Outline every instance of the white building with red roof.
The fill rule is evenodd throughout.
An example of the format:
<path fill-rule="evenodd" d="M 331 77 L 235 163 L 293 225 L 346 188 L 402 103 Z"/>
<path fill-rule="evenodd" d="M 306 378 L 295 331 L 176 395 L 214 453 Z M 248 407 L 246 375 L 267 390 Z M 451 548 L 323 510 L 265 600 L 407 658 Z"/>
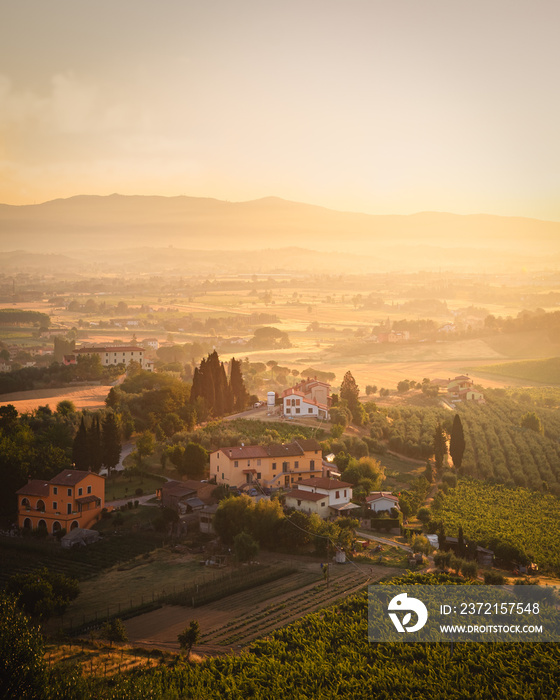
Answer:
<path fill-rule="evenodd" d="M 316 513 L 323 518 L 335 515 L 347 515 L 353 510 L 360 507 L 355 504 L 351 503 L 352 493 L 352 484 L 335 479 L 323 477 L 307 479 L 297 482 L 297 488 L 290 491 L 286 496 L 286 506 L 307 513 Z"/>
<path fill-rule="evenodd" d="M 399 501 L 397 497 L 388 492 L 371 492 L 366 498 L 366 503 L 369 509 L 376 512 L 385 511 L 389 511 L 393 508 L 399 509 Z"/>
<path fill-rule="evenodd" d="M 131 361 L 135 361 L 144 367 L 145 349 L 134 345 L 122 346 L 112 346 L 88 346 L 77 349 L 75 354 L 78 356 L 90 356 L 97 355 L 100 359 L 102 365 L 107 366 L 121 364 L 128 366 Z"/>
<path fill-rule="evenodd" d="M 325 419 L 329 419 L 329 409 L 331 401 L 330 392 L 330 385 L 315 378 L 311 379 L 308 378 L 285 390 L 282 394 L 282 412 L 285 417 L 290 418 L 309 416 Z"/>

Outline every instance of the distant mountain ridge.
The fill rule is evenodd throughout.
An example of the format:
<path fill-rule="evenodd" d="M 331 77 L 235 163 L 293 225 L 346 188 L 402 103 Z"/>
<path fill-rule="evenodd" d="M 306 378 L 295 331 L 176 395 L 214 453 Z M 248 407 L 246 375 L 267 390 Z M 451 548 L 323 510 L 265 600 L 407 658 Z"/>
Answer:
<path fill-rule="evenodd" d="M 435 249 L 452 256 L 454 248 L 477 250 L 480 255 L 499 256 L 526 256 L 529 262 L 539 259 L 551 261 L 550 255 L 559 257 L 560 222 L 490 215 L 461 215 L 446 213 L 426 212 L 410 215 L 375 215 L 331 210 L 323 207 L 271 197 L 245 202 L 229 202 L 210 198 L 145 196 L 127 196 L 115 194 L 107 196 L 83 195 L 31 205 L 0 205 L 0 250 L 22 250 L 63 253 L 80 249 L 113 249 L 134 246 L 160 247 L 171 245 L 186 249 L 225 250 L 261 250 L 294 246 L 325 251 L 343 251 L 357 254 L 378 255 L 392 249 L 391 258 L 399 248 L 404 256 L 409 246 L 418 252 L 422 247 L 429 262 L 429 246 L 436 257 L 443 257 Z M 481 257 L 482 267 L 487 262 Z"/>

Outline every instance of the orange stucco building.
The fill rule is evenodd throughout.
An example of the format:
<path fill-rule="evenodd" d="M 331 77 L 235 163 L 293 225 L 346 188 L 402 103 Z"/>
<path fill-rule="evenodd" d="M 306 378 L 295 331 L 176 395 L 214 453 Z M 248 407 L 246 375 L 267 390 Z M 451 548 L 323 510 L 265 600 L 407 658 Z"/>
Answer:
<path fill-rule="evenodd" d="M 76 470 L 64 470 L 49 481 L 33 479 L 16 492 L 18 500 L 18 527 L 23 528 L 36 529 L 42 527 L 49 533 L 55 533 L 62 529 L 69 531 L 77 527 L 87 528 L 98 520 L 104 506 L 105 490 L 105 478 L 92 472 Z"/>

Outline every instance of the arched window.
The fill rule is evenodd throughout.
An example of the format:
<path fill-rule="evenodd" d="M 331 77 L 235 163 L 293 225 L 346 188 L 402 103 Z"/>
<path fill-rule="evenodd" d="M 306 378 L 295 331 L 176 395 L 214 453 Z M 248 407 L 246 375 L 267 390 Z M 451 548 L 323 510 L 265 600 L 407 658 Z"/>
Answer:
<path fill-rule="evenodd" d="M 40 499 L 40 500 L 37 501 L 37 510 L 41 512 L 45 512 L 45 505 L 44 501 Z"/>
<path fill-rule="evenodd" d="M 78 521 L 73 521 L 71 525 L 71 530 L 72 530 L 79 527 L 79 525 Z"/>
<path fill-rule="evenodd" d="M 23 508 L 30 509 L 30 504 L 29 500 L 25 497 L 24 497 L 21 502 L 22 509 Z"/>
<path fill-rule="evenodd" d="M 47 529 L 47 526 L 45 520 L 41 519 L 38 523 L 38 529 Z"/>
<path fill-rule="evenodd" d="M 23 527 L 27 529 L 31 529 L 31 525 L 32 526 L 30 518 L 27 518 L 24 520 Z"/>
<path fill-rule="evenodd" d="M 56 520 L 53 524 L 52 529 L 53 534 L 61 530 L 61 524 L 57 521 Z"/>

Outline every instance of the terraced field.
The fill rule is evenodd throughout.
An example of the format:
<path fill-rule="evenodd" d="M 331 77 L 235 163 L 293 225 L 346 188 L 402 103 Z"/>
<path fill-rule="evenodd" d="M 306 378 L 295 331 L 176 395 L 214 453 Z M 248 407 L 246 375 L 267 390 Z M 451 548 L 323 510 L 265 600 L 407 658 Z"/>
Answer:
<path fill-rule="evenodd" d="M 125 624 L 130 641 L 134 644 L 174 651 L 178 650 L 177 635 L 194 619 L 198 620 L 203 634 L 195 650 L 198 654 L 213 655 L 227 653 L 233 649 L 238 649 L 311 612 L 331 604 L 337 600 L 359 590 L 372 581 L 394 574 L 401 570 L 384 567 L 347 564 L 343 565 L 330 564 L 331 576 L 328 588 L 324 580 L 318 562 L 304 566 L 299 572 L 278 580 L 194 609 L 188 609 L 169 606 L 129 620 Z"/>

